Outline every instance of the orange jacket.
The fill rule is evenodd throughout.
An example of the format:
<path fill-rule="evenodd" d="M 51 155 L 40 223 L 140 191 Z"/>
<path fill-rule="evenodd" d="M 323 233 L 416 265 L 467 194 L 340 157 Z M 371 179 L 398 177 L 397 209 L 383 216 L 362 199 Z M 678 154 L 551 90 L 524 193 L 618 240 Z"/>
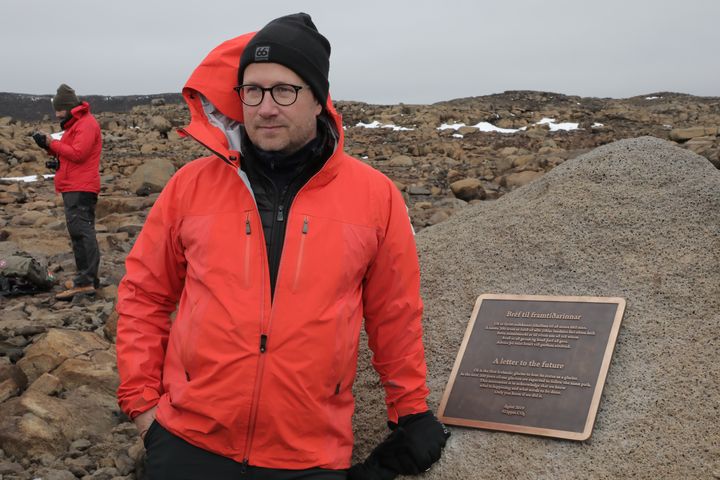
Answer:
<path fill-rule="evenodd" d="M 181 132 L 206 145 L 215 154 L 189 163 L 174 175 L 156 202 L 126 262 L 126 274 L 119 287 L 117 353 L 121 383 L 117 393 L 122 411 L 133 417 L 157 404 L 157 420 L 167 429 L 198 447 L 256 466 L 289 469 L 317 467 L 337 469 L 349 467 L 353 442 L 351 422 L 354 404 L 351 388 L 356 372 L 359 333 L 364 317 L 375 367 L 385 388 L 388 419 L 427 410 L 426 370 L 422 340 L 418 258 L 404 200 L 391 181 L 381 173 L 343 153 L 342 132 L 336 150 L 321 170 L 297 193 L 290 210 L 275 295 L 271 302 L 267 257 L 261 222 L 251 193 L 240 174 L 238 152 L 230 149 L 233 126 L 242 121 L 242 107 L 233 89 L 241 50 L 252 35 L 243 35 L 218 46 L 195 71 L 182 91 L 193 115 L 190 126 Z M 328 108 L 341 133 L 341 120 L 328 99 Z M 222 121 L 207 112 L 222 112 Z"/>
<path fill-rule="evenodd" d="M 76 191 L 99 193 L 100 189 L 100 182 L 99 165 L 102 147 L 101 129 L 97 121 L 91 113 L 87 102 L 83 102 L 72 110 L 72 119 L 67 122 L 65 131 L 61 139 L 52 141 L 49 146 L 49 151 L 60 159 L 60 165 L 54 177 L 55 188 L 57 193 Z"/>

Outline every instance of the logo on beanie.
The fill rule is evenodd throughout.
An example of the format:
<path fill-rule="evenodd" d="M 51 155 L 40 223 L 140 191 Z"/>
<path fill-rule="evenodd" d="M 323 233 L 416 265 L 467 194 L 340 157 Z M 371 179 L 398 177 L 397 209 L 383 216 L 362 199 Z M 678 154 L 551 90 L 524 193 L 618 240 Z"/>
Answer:
<path fill-rule="evenodd" d="M 255 61 L 267 61 L 269 60 L 270 52 L 270 46 L 258 46 L 255 50 Z"/>

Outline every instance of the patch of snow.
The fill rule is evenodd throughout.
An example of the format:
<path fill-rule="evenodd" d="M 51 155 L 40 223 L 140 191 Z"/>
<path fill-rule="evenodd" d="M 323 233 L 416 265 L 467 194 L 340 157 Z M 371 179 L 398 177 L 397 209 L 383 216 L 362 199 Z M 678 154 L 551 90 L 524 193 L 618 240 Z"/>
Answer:
<path fill-rule="evenodd" d="M 391 129 L 394 131 L 411 131 L 415 129 L 411 128 L 403 127 L 390 124 L 382 124 L 378 121 L 374 121 L 366 125 L 364 122 L 359 122 L 354 126 L 358 127 L 369 128 L 373 129 L 376 128 L 384 128 Z"/>
<path fill-rule="evenodd" d="M 452 129 L 457 130 L 462 127 L 466 126 L 466 124 L 462 123 L 449 124 L 443 123 L 441 126 L 437 128 L 437 130 L 441 130 Z"/>
<path fill-rule="evenodd" d="M 456 133 L 452 135 L 452 137 L 457 138 L 463 138 L 465 137 L 461 134 Z"/>
<path fill-rule="evenodd" d="M 19 177 L 10 177 L 0 178 L 0 180 L 29 183 L 38 181 L 38 177 L 41 176 L 45 179 L 53 178 L 56 175 L 52 174 L 46 174 L 42 175 L 35 175 Z"/>
<path fill-rule="evenodd" d="M 645 97 L 645 100 L 653 100 L 658 99 L 663 97 L 653 96 L 649 96 L 651 97 Z"/>
<path fill-rule="evenodd" d="M 555 123 L 555 119 L 545 117 L 535 124 L 540 125 L 547 124 L 551 131 L 561 131 L 559 130 L 568 131 L 578 129 L 579 123 L 566 122 L 564 123 Z"/>
<path fill-rule="evenodd" d="M 483 132 L 513 133 L 515 133 L 521 130 L 523 130 L 526 128 L 518 129 L 513 129 L 501 128 L 494 125 L 488 122 L 480 122 L 473 126 Z"/>

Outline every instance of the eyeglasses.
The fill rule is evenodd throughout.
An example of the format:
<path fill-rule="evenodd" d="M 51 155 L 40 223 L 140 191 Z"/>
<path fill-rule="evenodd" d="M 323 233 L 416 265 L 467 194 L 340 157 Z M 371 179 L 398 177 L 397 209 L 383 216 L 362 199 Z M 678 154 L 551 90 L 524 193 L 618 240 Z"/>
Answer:
<path fill-rule="evenodd" d="M 244 84 L 233 88 L 239 96 L 243 104 L 250 106 L 256 106 L 261 104 L 264 98 L 265 92 L 269 91 L 273 100 L 280 106 L 289 106 L 296 102 L 299 91 L 305 87 L 289 84 L 279 84 L 266 88 L 251 84 Z"/>

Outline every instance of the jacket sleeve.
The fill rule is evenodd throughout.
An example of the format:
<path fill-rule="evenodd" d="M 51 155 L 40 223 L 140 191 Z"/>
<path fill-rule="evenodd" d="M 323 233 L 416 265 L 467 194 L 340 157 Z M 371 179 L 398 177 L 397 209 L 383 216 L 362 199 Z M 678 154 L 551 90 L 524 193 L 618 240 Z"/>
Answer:
<path fill-rule="evenodd" d="M 137 240 L 126 260 L 126 273 L 118 288 L 117 360 L 120 383 L 117 394 L 120 407 L 131 419 L 156 405 L 163 392 L 162 381 L 162 369 L 171 325 L 170 316 L 174 311 L 183 288 L 186 269 L 186 264 L 179 234 L 180 221 L 176 206 L 179 202 L 175 195 L 176 178 L 172 178 L 166 186 L 153 207 Z"/>
<path fill-rule="evenodd" d="M 373 353 L 372 364 L 379 374 L 386 393 L 386 402 L 389 420 L 396 422 L 400 416 L 427 411 L 426 398 L 429 392 L 426 383 L 426 369 L 421 322 L 423 306 L 420 296 L 420 273 L 413 231 L 402 196 L 395 186 L 389 183 L 390 197 L 387 223 L 384 231 L 380 232 L 380 239 L 377 253 L 366 274 L 363 291 L 365 326 Z"/>
<path fill-rule="evenodd" d="M 49 146 L 49 151 L 58 156 L 64 161 L 69 161 L 75 163 L 81 163 L 85 161 L 89 158 L 99 139 L 100 133 L 99 126 L 93 121 L 82 119 L 85 121 L 80 121 L 76 127 L 76 131 L 71 142 L 67 143 L 57 140 L 53 140 Z"/>

